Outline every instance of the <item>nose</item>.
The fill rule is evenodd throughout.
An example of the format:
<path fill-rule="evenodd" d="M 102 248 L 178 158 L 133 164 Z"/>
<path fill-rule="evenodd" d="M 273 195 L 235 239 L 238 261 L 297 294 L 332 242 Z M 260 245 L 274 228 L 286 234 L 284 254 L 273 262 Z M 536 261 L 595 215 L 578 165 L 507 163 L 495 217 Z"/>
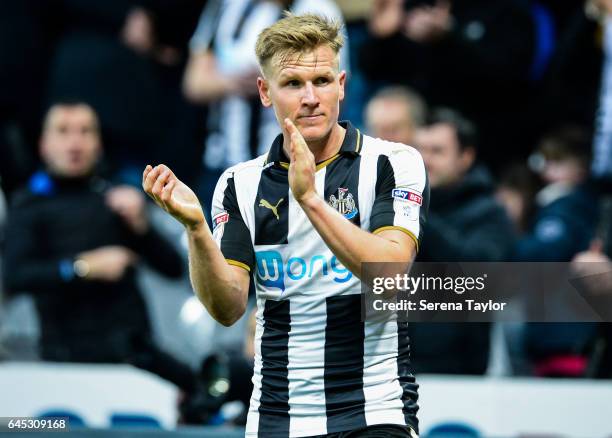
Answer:
<path fill-rule="evenodd" d="M 308 106 L 316 106 L 318 103 L 318 97 L 314 86 L 311 82 L 307 82 L 304 88 L 304 92 L 302 98 L 302 104 Z"/>

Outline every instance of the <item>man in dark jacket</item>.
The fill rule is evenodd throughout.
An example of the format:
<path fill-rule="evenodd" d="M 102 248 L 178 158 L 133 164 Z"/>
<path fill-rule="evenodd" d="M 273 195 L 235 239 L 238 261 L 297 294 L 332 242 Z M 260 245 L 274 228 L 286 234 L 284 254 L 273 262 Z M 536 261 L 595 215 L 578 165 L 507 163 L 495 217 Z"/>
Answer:
<path fill-rule="evenodd" d="M 434 112 L 428 125 L 417 132 L 416 145 L 423 156 L 428 171 L 431 193 L 428 222 L 425 226 L 423 243 L 417 260 L 424 262 L 491 262 L 504 260 L 508 255 L 513 243 L 513 227 L 502 207 L 494 200 L 492 180 L 486 168 L 474 164 L 476 159 L 476 133 L 473 124 L 453 110 L 441 109 Z M 411 325 L 412 355 L 415 372 L 430 373 L 481 374 L 486 371 L 489 348 L 489 323 L 420 323 Z"/>
<path fill-rule="evenodd" d="M 3 273 L 7 289 L 13 292 L 28 292 L 33 295 L 41 322 L 40 354 L 44 360 L 78 362 L 128 362 L 156 373 L 188 391 L 194 390 L 194 375 L 188 368 L 157 348 L 152 342 L 151 327 L 144 301 L 137 287 L 134 265 L 142 258 L 159 272 L 171 277 L 180 277 L 183 272 L 181 257 L 170 243 L 151 227 L 147 218 L 144 199 L 135 189 L 127 187 L 112 187 L 95 175 L 95 168 L 102 151 L 97 117 L 91 107 L 82 103 L 67 102 L 53 105 L 47 114 L 40 143 L 41 158 L 46 168 L 33 176 L 28 187 L 16 193 L 9 211 Z"/>
<path fill-rule="evenodd" d="M 433 106 L 447 106 L 458 109 L 478 124 L 483 144 L 488 146 L 495 144 L 495 148 L 481 148 L 479 157 L 489 164 L 497 165 L 497 152 L 502 150 L 506 157 L 520 155 L 525 133 L 506 129 L 507 120 L 512 119 L 519 127 L 523 122 L 518 121 L 529 98 L 527 83 L 534 52 L 534 27 L 527 1 L 505 0 L 492 1 L 486 0 L 375 0 L 369 19 L 369 35 L 360 49 L 358 63 L 369 81 L 381 80 L 408 86 L 416 90 Z M 497 135 L 503 129 L 505 136 Z"/>

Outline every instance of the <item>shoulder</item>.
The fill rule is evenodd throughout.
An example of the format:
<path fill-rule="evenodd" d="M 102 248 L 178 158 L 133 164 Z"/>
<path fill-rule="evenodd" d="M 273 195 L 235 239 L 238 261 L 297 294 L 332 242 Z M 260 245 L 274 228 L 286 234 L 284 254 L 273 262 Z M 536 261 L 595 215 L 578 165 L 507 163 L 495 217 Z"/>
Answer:
<path fill-rule="evenodd" d="M 421 155 L 415 147 L 401 143 L 392 142 L 372 137 L 367 135 L 363 135 L 362 149 L 361 154 L 368 156 L 385 156 L 389 158 L 394 157 L 401 157 L 414 162 L 423 163 Z"/>
<path fill-rule="evenodd" d="M 225 170 L 219 179 L 219 183 L 224 183 L 228 180 L 238 178 L 242 180 L 258 179 L 262 171 L 267 167 L 266 163 L 267 153 L 248 161 L 242 162 L 232 166 Z"/>
<path fill-rule="evenodd" d="M 10 205 L 14 208 L 29 206 L 41 200 L 52 197 L 55 193 L 55 185 L 53 181 L 47 173 L 43 171 L 36 171 L 29 179 L 25 185 L 20 188 L 13 194 Z"/>
<path fill-rule="evenodd" d="M 426 174 L 425 167 L 421 154 L 414 147 L 401 143 L 392 142 L 363 135 L 362 149 L 360 153 L 366 160 L 375 160 L 380 164 L 392 166 L 395 171 L 405 170 L 411 173 L 415 173 L 425 178 Z"/>
<path fill-rule="evenodd" d="M 267 154 L 264 154 L 251 160 L 236 164 L 228 168 L 222 175 L 229 177 L 239 176 L 241 177 L 248 176 L 259 173 L 266 167 L 266 160 Z"/>

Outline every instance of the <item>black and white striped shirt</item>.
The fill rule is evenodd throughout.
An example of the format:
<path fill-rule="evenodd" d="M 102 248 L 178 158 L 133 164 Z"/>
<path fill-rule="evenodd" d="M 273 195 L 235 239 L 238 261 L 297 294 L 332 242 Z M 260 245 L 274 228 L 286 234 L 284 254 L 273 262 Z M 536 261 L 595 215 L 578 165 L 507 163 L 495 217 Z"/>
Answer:
<path fill-rule="evenodd" d="M 406 424 L 417 430 L 417 385 L 408 368 L 409 350 L 405 325 L 395 320 L 370 318 L 361 321 L 360 281 L 340 263 L 318 234 L 293 196 L 288 184 L 288 161 L 282 149 L 283 138 L 281 134 L 274 142 L 268 154 L 230 168 L 222 175 L 215 190 L 212 212 L 214 226 L 213 235 L 228 262 L 253 272 L 258 305 L 255 341 L 254 391 L 252 395 L 246 431 L 247 437 L 302 437 L 350 430 L 376 424 Z M 364 136 L 348 122 L 341 122 L 346 129 L 345 140 L 336 156 L 317 165 L 315 181 L 317 191 L 348 220 L 361 228 L 375 233 L 390 228 L 404 230 L 418 244 L 428 201 L 428 188 L 425 168 L 420 154 L 412 147 Z"/>

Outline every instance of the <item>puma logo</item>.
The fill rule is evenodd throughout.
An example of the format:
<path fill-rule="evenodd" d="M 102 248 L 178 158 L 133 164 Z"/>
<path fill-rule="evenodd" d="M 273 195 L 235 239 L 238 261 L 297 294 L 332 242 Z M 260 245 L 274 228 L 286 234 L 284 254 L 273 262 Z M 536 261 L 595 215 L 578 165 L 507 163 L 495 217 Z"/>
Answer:
<path fill-rule="evenodd" d="M 259 207 L 264 207 L 271 210 L 277 219 L 278 220 L 280 219 L 279 216 L 277 209 L 280 204 L 284 199 L 285 198 L 281 198 L 275 205 L 270 204 L 267 200 L 263 199 L 261 199 L 259 203 Z"/>

